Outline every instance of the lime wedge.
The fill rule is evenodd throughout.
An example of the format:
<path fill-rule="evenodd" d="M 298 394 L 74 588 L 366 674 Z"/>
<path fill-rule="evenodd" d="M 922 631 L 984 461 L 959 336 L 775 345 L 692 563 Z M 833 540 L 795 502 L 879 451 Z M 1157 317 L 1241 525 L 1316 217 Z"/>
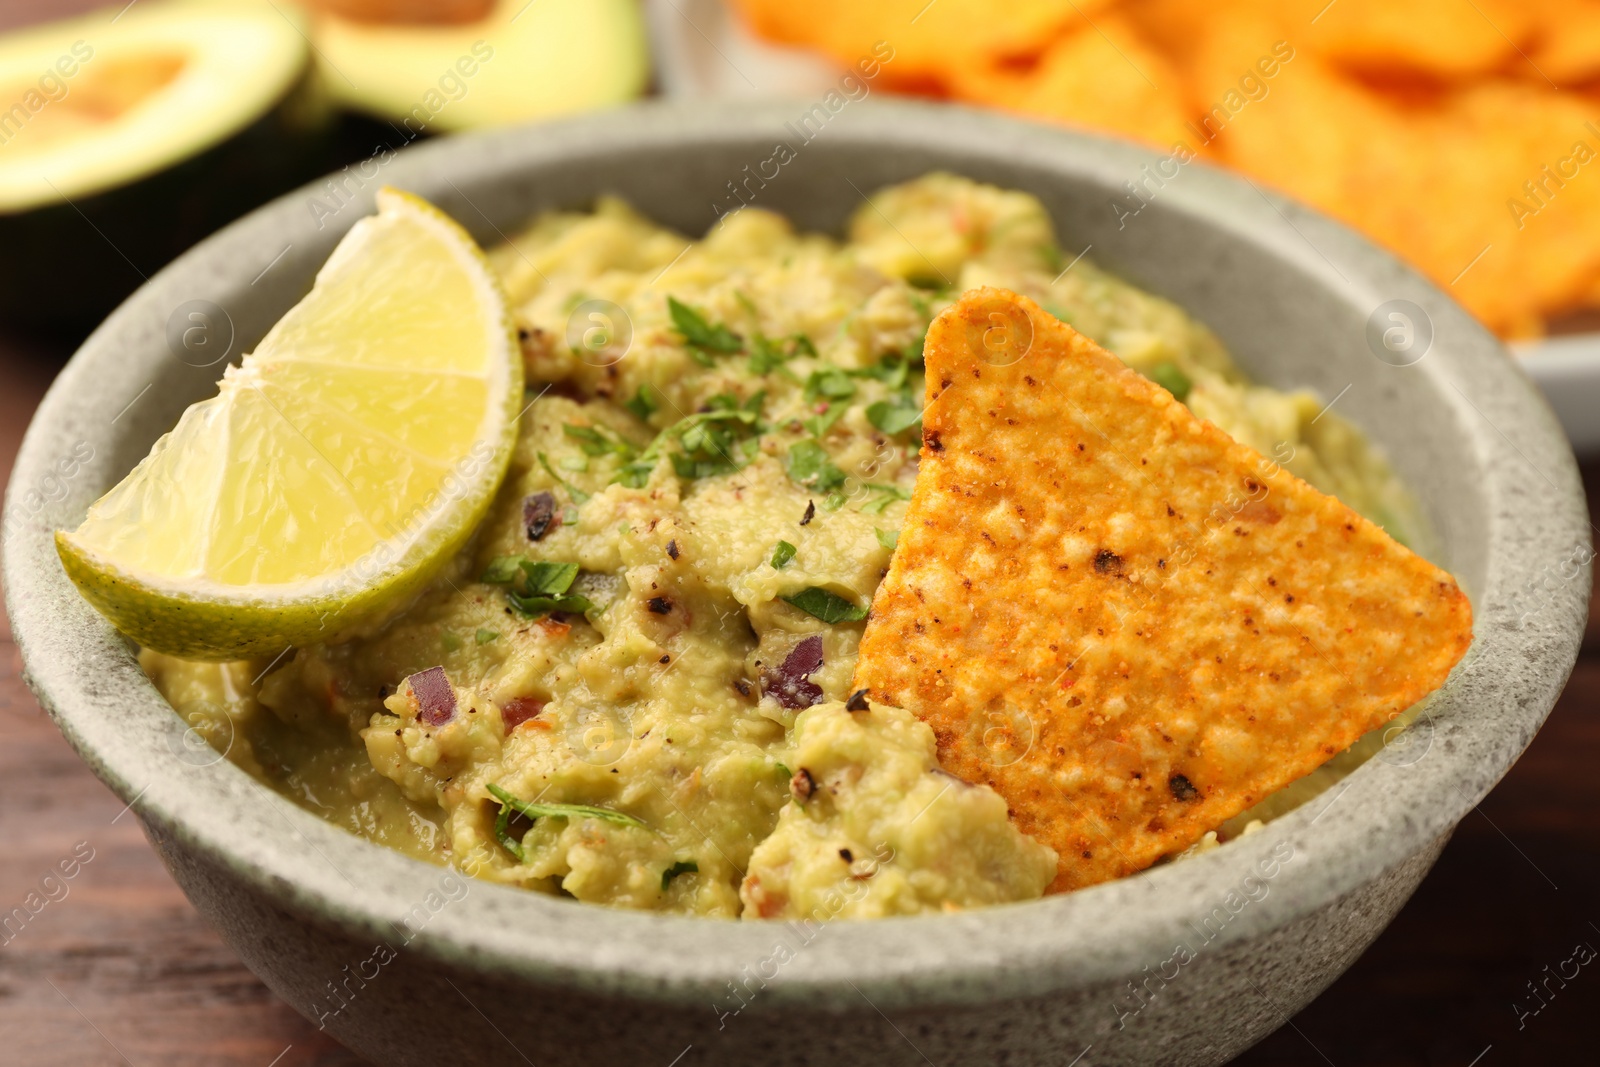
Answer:
<path fill-rule="evenodd" d="M 129 475 L 90 508 L 78 530 L 57 532 L 57 547 L 67 572 L 86 598 L 128 636 L 147 648 L 190 658 L 227 659 L 277 655 L 286 648 L 330 639 L 403 603 L 467 540 L 489 505 L 510 461 L 522 398 L 522 367 L 503 292 L 482 252 L 457 224 L 418 197 L 386 188 L 378 193 L 378 213 L 355 224 L 320 271 L 312 291 L 280 320 L 252 354 L 225 373 L 217 396 L 193 405 Z"/>

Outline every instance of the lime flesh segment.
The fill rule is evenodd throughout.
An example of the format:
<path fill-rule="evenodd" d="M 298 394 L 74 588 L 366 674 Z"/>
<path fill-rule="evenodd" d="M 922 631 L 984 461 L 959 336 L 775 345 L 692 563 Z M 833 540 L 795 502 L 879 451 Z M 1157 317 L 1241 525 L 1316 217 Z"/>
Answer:
<path fill-rule="evenodd" d="M 324 265 L 310 294 L 286 314 L 251 355 L 225 373 L 217 396 L 192 406 L 135 470 L 91 507 L 77 531 L 56 534 L 66 572 L 92 604 L 141 645 L 175 655 L 216 660 L 275 655 L 289 647 L 330 639 L 407 601 L 471 535 L 503 478 L 515 442 L 522 391 L 522 367 L 503 293 L 481 251 L 458 225 L 418 198 L 387 189 L 378 194 L 379 213 L 356 224 Z"/>

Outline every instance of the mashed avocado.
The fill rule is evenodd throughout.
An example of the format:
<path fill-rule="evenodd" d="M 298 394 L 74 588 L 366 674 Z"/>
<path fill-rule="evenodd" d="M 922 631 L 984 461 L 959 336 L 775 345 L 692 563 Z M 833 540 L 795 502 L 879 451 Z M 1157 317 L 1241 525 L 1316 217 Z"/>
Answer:
<path fill-rule="evenodd" d="M 1361 436 L 1308 393 L 1285 394 L 1246 382 L 1214 336 L 1179 309 L 1061 253 L 1044 209 L 1031 197 L 939 173 L 880 192 L 854 216 L 845 242 L 798 233 L 774 213 L 741 209 L 694 243 L 605 198 L 590 212 L 545 214 L 492 256 L 517 309 L 530 389 L 517 452 L 499 497 L 475 539 L 416 602 L 381 627 L 268 664 L 194 664 L 144 652 L 145 670 L 199 734 L 282 794 L 360 836 L 490 880 L 617 906 L 732 917 L 872 916 L 955 909 L 1037 897 L 1055 874 L 1056 854 L 1014 829 L 999 795 L 941 772 L 930 730 L 902 710 L 867 703 L 848 689 L 866 609 L 887 567 L 916 474 L 923 383 L 920 349 L 929 321 L 967 287 L 995 284 L 1029 295 L 1232 434 L 1406 538 L 1416 532 L 1404 491 Z"/>

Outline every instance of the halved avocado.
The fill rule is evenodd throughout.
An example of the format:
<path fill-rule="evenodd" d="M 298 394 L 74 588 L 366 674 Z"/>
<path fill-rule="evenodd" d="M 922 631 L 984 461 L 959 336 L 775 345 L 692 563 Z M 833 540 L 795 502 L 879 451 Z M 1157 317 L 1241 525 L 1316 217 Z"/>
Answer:
<path fill-rule="evenodd" d="M 429 133 L 502 125 L 622 103 L 641 94 L 649 81 L 647 38 L 637 0 L 499 0 L 482 20 L 452 25 L 413 25 L 355 20 L 322 11 L 313 18 L 313 39 L 329 92 L 341 103 L 393 122 L 406 139 Z"/>
<path fill-rule="evenodd" d="M 251 2 L 217 5 L 188 0 L 147 0 L 133 7 L 116 6 L 81 18 L 35 27 L 0 39 L 0 314 L 13 321 L 93 323 L 150 274 L 197 240 L 271 197 L 325 171 L 333 117 L 317 84 L 301 17 L 293 6 Z"/>

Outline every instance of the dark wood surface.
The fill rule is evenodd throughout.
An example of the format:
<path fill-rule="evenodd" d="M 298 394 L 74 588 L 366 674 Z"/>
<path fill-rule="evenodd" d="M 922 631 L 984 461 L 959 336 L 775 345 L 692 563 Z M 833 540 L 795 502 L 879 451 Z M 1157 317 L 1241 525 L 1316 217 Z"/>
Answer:
<path fill-rule="evenodd" d="M 1563 986 L 1551 978 L 1579 943 L 1600 946 L 1600 640 L 1587 649 L 1548 725 L 1479 811 L 1469 815 L 1414 898 L 1363 958 L 1311 1006 L 1237 1062 L 1255 1067 L 1328 1063 L 1335 1067 L 1587 1063 L 1600 1062 L 1600 959 L 1584 967 Z M 362 1063 L 296 1014 L 249 973 L 186 901 L 117 799 L 82 764 L 22 684 L 8 625 L 0 618 L 0 914 L 22 903 L 61 862 L 92 849 L 93 856 L 0 952 L 0 1063 L 52 1067 L 122 1064 L 227 1067 L 327 1067 Z M 55 371 L 60 345 L 0 340 L 0 469 L 8 472 L 24 426 Z M 1545 1008 L 1521 1018 L 1537 1006 L 1526 984 L 1546 982 Z M 1592 489 L 1600 489 L 1599 467 L 1589 470 Z"/>

